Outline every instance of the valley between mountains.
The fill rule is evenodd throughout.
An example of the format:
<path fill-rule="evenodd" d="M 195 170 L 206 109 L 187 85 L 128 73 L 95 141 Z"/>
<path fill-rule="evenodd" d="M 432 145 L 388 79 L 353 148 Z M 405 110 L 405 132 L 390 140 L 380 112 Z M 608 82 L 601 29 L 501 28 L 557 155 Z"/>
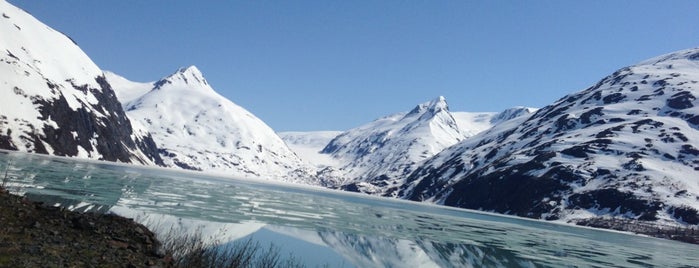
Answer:
<path fill-rule="evenodd" d="M 311 132 L 276 132 L 253 114 L 217 93 L 196 66 L 190 66 L 150 82 L 134 82 L 117 74 L 100 69 L 69 37 L 45 25 L 24 11 L 2 1 L 0 5 L 0 113 L 0 149 L 191 170 L 230 176 L 282 181 L 533 218 L 574 223 L 592 219 L 611 218 L 686 226 L 699 224 L 699 96 L 699 47 L 669 53 L 618 70 L 586 89 L 563 96 L 557 101 L 541 108 L 515 107 L 499 112 L 472 112 L 450 111 L 446 98 L 435 92 L 435 98 L 420 104 L 407 104 L 405 109 L 348 130 Z"/>

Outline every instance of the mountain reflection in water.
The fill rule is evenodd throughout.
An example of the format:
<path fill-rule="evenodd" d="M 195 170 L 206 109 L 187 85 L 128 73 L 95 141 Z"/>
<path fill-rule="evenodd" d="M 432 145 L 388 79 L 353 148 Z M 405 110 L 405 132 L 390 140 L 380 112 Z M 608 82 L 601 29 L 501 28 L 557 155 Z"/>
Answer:
<path fill-rule="evenodd" d="M 113 212 L 138 219 L 157 220 L 202 228 L 213 238 L 223 242 L 251 238 L 280 246 L 283 253 L 294 254 L 311 266 L 327 264 L 333 267 L 513 267 L 568 266 L 635 267 L 639 266 L 690 267 L 699 263 L 699 246 L 672 241 L 638 236 L 431 205 L 273 182 L 230 178 L 199 173 L 52 157 L 21 153 L 0 151 L 0 170 L 7 173 L 9 190 L 52 204 L 57 204 L 81 211 Z"/>

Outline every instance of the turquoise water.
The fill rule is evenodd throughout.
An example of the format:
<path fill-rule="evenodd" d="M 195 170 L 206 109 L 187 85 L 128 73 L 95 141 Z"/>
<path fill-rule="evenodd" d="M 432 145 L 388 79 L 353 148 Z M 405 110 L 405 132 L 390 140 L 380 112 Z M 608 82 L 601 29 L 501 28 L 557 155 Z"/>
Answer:
<path fill-rule="evenodd" d="M 699 246 L 672 241 L 490 214 L 471 211 L 294 185 L 231 178 L 155 168 L 149 168 L 0 151 L 0 172 L 7 173 L 9 190 L 75 209 L 142 215 L 225 228 L 225 232 L 215 238 L 224 241 L 252 238 L 280 246 L 283 254 L 290 253 L 312 266 L 328 264 L 332 267 L 646 267 L 696 267 L 699 263 Z"/>

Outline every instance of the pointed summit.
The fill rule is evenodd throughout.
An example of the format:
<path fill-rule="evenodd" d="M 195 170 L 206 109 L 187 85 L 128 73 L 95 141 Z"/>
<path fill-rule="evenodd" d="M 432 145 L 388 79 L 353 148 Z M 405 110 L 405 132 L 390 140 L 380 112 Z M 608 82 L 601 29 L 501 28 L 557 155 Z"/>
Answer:
<path fill-rule="evenodd" d="M 177 70 L 176 74 L 181 74 L 184 76 L 194 76 L 202 78 L 203 76 L 201 72 L 195 65 L 192 65 L 188 67 L 182 67 Z"/>
<path fill-rule="evenodd" d="M 413 116 L 419 114 L 428 113 L 432 115 L 436 114 L 442 111 L 448 111 L 448 105 L 444 96 L 440 96 L 428 102 L 426 102 L 418 105 L 405 116 L 408 117 Z"/>
<path fill-rule="evenodd" d="M 162 79 L 154 83 L 154 89 L 159 89 L 168 84 L 183 86 L 194 87 L 199 87 L 211 89 L 211 88 L 201 72 L 196 66 L 192 65 L 188 67 L 181 67 L 174 73 L 169 76 Z"/>
<path fill-rule="evenodd" d="M 392 195 L 396 185 L 401 185 L 403 178 L 415 168 L 417 164 L 444 149 L 464 139 L 465 135 L 460 130 L 455 120 L 449 111 L 445 98 L 439 97 L 416 106 L 413 110 L 387 116 L 364 125 L 347 131 L 334 138 L 321 152 L 346 163 L 339 168 L 339 173 L 346 179 L 339 187 L 343 189 L 386 195 Z"/>

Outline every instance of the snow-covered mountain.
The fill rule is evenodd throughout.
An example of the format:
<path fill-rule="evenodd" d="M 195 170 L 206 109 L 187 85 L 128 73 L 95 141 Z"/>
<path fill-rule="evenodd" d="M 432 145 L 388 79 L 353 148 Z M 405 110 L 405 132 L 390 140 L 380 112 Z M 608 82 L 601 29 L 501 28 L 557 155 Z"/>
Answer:
<path fill-rule="evenodd" d="M 129 117 L 141 124 L 152 134 L 166 165 L 183 168 L 246 177 L 251 177 L 308 183 L 314 183 L 311 169 L 300 160 L 271 128 L 248 111 L 215 92 L 195 66 L 178 69 L 174 74 L 152 83 L 142 83 L 132 82 L 113 73 L 107 73 L 107 80 L 113 83 L 118 96 L 122 101 Z"/>
<path fill-rule="evenodd" d="M 522 115 L 533 113 L 537 109 L 522 107 L 511 108 L 499 113 L 491 112 L 449 112 L 444 96 L 416 106 L 412 111 L 393 114 L 347 131 L 283 132 L 279 134 L 290 147 L 303 159 L 319 168 L 318 175 L 325 186 L 343 188 L 341 189 L 389 196 L 393 196 L 402 182 L 399 178 L 403 177 L 424 160 L 453 144 L 490 128 L 497 124 Z"/>
<path fill-rule="evenodd" d="M 47 26 L 22 10 L 4 1 L 0 1 L 0 69 L 0 148 L 38 153 L 144 164 L 162 164 L 153 140 L 147 133 L 135 131 L 101 70 L 91 60 L 70 38 Z"/>
<path fill-rule="evenodd" d="M 695 96 L 699 95 L 699 48 L 663 55 L 617 71 L 586 90 L 569 95 L 527 117 L 522 117 L 502 123 L 487 131 L 453 146 L 430 159 L 411 174 L 399 195 L 412 200 L 425 200 L 442 204 L 552 220 L 573 221 L 577 219 L 601 216 L 616 216 L 652 221 L 699 224 L 699 148 L 699 103 Z"/>
<path fill-rule="evenodd" d="M 338 165 L 319 172 L 326 177 L 340 177 L 338 187 L 347 190 L 390 196 L 394 196 L 397 189 L 404 183 L 404 179 L 418 164 L 446 148 L 492 126 L 497 113 L 458 113 L 456 116 L 449 111 L 445 98 L 441 96 L 433 100 L 418 105 L 410 111 L 393 114 L 345 132 L 335 137 L 320 152 L 331 156 Z"/>
<path fill-rule="evenodd" d="M 378 194 L 384 194 L 387 189 L 400 186 L 402 175 L 411 172 L 416 164 L 432 156 L 447 147 L 463 140 L 466 136 L 459 128 L 454 118 L 449 111 L 445 98 L 441 96 L 433 100 L 416 106 L 413 110 L 387 116 L 364 125 L 347 131 L 339 135 L 330 141 L 321 152 L 330 155 L 341 163 L 339 170 L 344 181 L 341 187 L 346 190 Z"/>

